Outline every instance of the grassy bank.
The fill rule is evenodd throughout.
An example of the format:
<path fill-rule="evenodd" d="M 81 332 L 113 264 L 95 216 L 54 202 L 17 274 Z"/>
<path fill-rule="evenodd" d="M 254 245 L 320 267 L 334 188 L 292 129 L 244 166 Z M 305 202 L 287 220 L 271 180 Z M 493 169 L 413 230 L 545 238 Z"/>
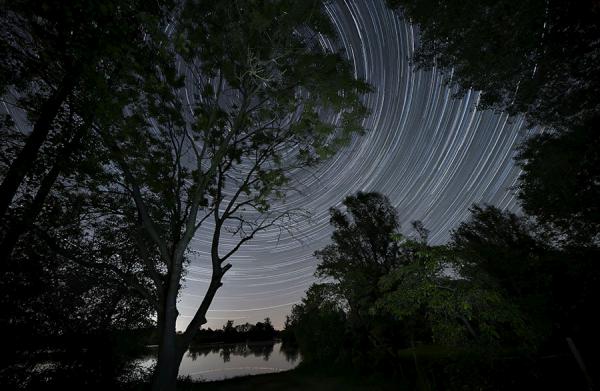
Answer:
<path fill-rule="evenodd" d="M 302 366 L 293 370 L 279 373 L 248 376 L 212 382 L 199 382 L 183 381 L 178 384 L 178 390 L 227 391 L 250 390 L 259 390 L 263 391 L 276 390 L 296 391 L 305 390 L 315 391 L 338 390 L 347 390 L 351 391 L 358 390 L 403 390 L 408 388 L 403 385 L 382 376 L 376 376 L 362 377 L 352 373 L 328 372 L 313 368 Z"/>

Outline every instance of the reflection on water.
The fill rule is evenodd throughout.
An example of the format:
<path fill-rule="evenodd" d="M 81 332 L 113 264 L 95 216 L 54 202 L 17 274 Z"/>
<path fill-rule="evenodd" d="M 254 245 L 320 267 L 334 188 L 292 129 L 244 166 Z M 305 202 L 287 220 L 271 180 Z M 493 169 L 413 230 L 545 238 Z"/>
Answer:
<path fill-rule="evenodd" d="M 188 376 L 195 380 L 202 380 L 209 381 L 247 375 L 278 372 L 292 369 L 300 363 L 300 357 L 297 350 L 284 349 L 280 342 L 250 342 L 248 343 L 226 344 L 214 344 L 191 347 L 184 356 L 179 371 L 179 376 Z M 156 358 L 152 355 L 143 358 L 140 363 L 146 367 L 153 365 Z"/>
<path fill-rule="evenodd" d="M 211 354 L 217 354 L 222 358 L 224 363 L 231 361 L 231 355 L 238 356 L 247 357 L 251 355 L 255 357 L 263 357 L 264 361 L 268 361 L 274 349 L 275 343 L 245 343 L 243 344 L 228 344 L 208 345 L 192 347 L 188 350 L 188 355 L 194 360 L 201 356 L 205 357 Z M 287 354 L 285 358 L 289 361 Z"/>

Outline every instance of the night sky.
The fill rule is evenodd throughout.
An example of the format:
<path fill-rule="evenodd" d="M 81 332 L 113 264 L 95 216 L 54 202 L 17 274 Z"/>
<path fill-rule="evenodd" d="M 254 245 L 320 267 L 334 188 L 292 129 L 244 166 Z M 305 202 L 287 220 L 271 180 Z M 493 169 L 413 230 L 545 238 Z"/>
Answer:
<path fill-rule="evenodd" d="M 330 242 L 329 207 L 340 205 L 344 197 L 358 191 L 378 191 L 388 196 L 397 209 L 404 227 L 408 229 L 410 221 L 421 220 L 430 231 L 430 241 L 434 244 L 446 243 L 451 229 L 468 217 L 468 208 L 474 203 L 490 203 L 503 209 L 518 210 L 512 189 L 520 172 L 513 162 L 516 147 L 527 134 L 522 120 L 474 109 L 478 101 L 478 93 L 470 92 L 461 99 L 453 98 L 452 91 L 443 85 L 440 72 L 434 71 L 415 71 L 408 60 L 418 40 L 418 31 L 387 8 L 382 1 L 337 1 L 328 6 L 328 11 L 338 30 L 345 50 L 355 68 L 356 74 L 373 85 L 376 91 L 365 98 L 372 113 L 365 121 L 366 134 L 355 138 L 351 144 L 323 165 L 310 171 L 300 171 L 295 177 L 301 193 L 290 193 L 287 206 L 303 208 L 311 213 L 311 218 L 295 226 L 294 238 L 277 230 L 268 231 L 249 242 L 230 260 L 233 266 L 223 279 L 223 284 L 208 312 L 208 327 L 219 327 L 229 318 L 239 323 L 260 321 L 268 316 L 279 329 L 292 305 L 302 298 L 306 290 L 315 280 L 313 276 L 317 261 L 312 255 Z M 181 316 L 177 328 L 184 328 L 205 294 L 211 272 L 206 240 L 199 234 L 192 243 L 191 260 L 179 306 Z"/>

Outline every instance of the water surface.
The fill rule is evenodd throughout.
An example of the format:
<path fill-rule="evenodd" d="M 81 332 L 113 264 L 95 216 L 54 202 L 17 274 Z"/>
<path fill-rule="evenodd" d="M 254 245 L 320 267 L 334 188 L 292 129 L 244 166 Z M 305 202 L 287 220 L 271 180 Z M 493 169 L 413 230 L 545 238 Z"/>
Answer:
<path fill-rule="evenodd" d="M 301 361 L 299 354 L 295 351 L 283 349 L 281 342 L 251 342 L 247 343 L 225 344 L 214 344 L 192 347 L 185 353 L 179 369 L 179 376 L 188 376 L 197 381 L 213 381 L 240 376 L 279 372 L 295 368 Z M 149 367 L 155 363 L 156 349 L 153 354 L 145 357 L 141 360 L 142 366 Z"/>

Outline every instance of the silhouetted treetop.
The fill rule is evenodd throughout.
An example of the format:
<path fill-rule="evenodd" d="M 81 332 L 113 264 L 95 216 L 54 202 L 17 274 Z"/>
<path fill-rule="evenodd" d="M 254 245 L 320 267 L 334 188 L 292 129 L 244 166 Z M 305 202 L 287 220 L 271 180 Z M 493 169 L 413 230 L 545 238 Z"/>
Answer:
<path fill-rule="evenodd" d="M 315 253 L 316 257 L 322 261 L 317 270 L 317 275 L 330 276 L 336 278 L 341 270 L 351 270 L 356 268 L 379 269 L 384 272 L 398 262 L 398 248 L 392 237 L 399 234 L 400 225 L 398 221 L 397 213 L 386 197 L 378 193 L 364 193 L 360 192 L 355 195 L 346 197 L 343 202 L 347 212 L 337 209 L 331 209 L 331 223 L 334 228 L 332 236 L 332 244 Z"/>
<path fill-rule="evenodd" d="M 444 71 L 448 81 L 463 93 L 470 88 L 481 91 L 480 105 L 507 111 L 512 114 L 524 113 L 535 124 L 565 127 L 599 115 L 600 76 L 597 71 L 600 67 L 600 8 L 595 0 L 572 1 L 554 0 L 497 1 L 455 0 L 387 0 L 391 7 L 400 8 L 409 21 L 419 25 L 421 42 L 415 53 L 414 60 L 418 66 L 428 68 L 434 66 Z"/>
<path fill-rule="evenodd" d="M 600 243 L 600 122 L 595 120 L 563 133 L 546 133 L 533 137 L 523 145 L 517 158 L 522 171 L 518 187 L 518 197 L 524 210 L 548 226 L 551 231 L 556 231 L 555 239 L 564 242 L 574 242 L 583 244 Z"/>

